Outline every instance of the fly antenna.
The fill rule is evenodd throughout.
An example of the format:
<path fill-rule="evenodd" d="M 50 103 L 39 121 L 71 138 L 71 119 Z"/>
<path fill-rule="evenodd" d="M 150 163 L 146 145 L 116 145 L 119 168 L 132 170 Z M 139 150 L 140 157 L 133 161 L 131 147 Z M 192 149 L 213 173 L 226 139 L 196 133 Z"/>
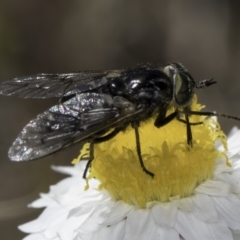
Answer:
<path fill-rule="evenodd" d="M 190 115 L 194 115 L 207 116 L 211 117 L 214 116 L 226 118 L 231 119 L 238 121 L 240 121 L 240 117 L 236 116 L 229 115 L 221 113 L 213 112 L 206 112 L 194 111 L 189 110 L 185 111 L 181 111 L 183 112 L 179 111 L 179 112 L 184 113 Z"/>
<path fill-rule="evenodd" d="M 216 83 L 217 83 L 217 82 L 213 80 L 213 78 L 209 79 L 207 79 L 199 81 L 196 85 L 196 88 L 200 88 L 198 89 L 203 88 L 204 88 Z"/>

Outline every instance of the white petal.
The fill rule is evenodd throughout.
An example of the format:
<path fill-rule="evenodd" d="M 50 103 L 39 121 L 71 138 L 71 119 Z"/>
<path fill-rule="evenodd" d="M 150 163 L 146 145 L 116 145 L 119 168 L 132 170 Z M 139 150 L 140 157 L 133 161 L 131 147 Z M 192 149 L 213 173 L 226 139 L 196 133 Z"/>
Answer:
<path fill-rule="evenodd" d="M 104 202 L 107 203 L 109 202 L 111 198 L 110 197 L 107 193 L 106 195 L 105 192 L 101 191 L 87 190 L 86 193 L 81 196 L 81 201 L 83 202 L 79 205 L 83 207 L 88 206 L 94 206 L 103 204 Z"/>
<path fill-rule="evenodd" d="M 149 240 L 179 240 L 179 233 L 173 228 L 158 226 L 154 226 L 152 231 L 149 237 Z"/>
<path fill-rule="evenodd" d="M 229 158 L 230 158 L 235 155 L 239 153 L 240 149 L 240 145 L 239 141 L 240 137 L 240 131 L 238 131 L 228 139 L 228 149 L 227 154 Z"/>
<path fill-rule="evenodd" d="M 229 184 L 225 183 L 221 181 L 219 181 L 207 180 L 196 188 L 195 191 L 197 193 L 201 193 L 206 194 L 212 196 L 228 196 L 228 195 L 231 191 Z"/>
<path fill-rule="evenodd" d="M 228 199 L 223 197 L 217 197 L 219 198 L 214 197 L 211 199 L 213 199 L 215 203 L 215 207 L 218 213 L 219 218 L 224 222 L 228 224 L 228 226 L 234 230 L 240 230 L 240 203 L 239 199 L 235 196 L 233 195 L 231 195 L 228 197 L 232 199 Z"/>
<path fill-rule="evenodd" d="M 154 205 L 152 209 L 151 208 L 151 213 L 156 223 L 164 226 L 173 227 L 175 223 L 177 212 L 177 207 L 175 204 L 169 203 L 161 203 L 163 204 L 158 204 Z"/>
<path fill-rule="evenodd" d="M 29 233 L 36 233 L 42 231 L 55 225 L 57 225 L 62 222 L 66 219 L 68 213 L 67 210 L 59 207 L 55 207 L 53 208 L 49 208 L 45 209 L 42 213 L 37 219 L 19 226 L 19 229 L 24 232 Z"/>
<path fill-rule="evenodd" d="M 239 162 L 239 166 L 235 168 L 234 167 L 231 173 L 233 176 L 239 179 L 240 179 L 240 160 Z"/>
<path fill-rule="evenodd" d="M 231 163 L 233 170 L 233 172 L 236 168 L 238 171 L 240 167 L 240 163 L 239 158 L 240 158 L 239 155 L 236 155 L 230 158 L 229 159 L 230 164 Z"/>
<path fill-rule="evenodd" d="M 125 217 L 129 215 L 134 211 L 134 207 L 132 205 L 126 204 L 122 201 L 117 201 L 113 207 L 111 209 L 107 216 L 105 221 L 101 224 L 104 225 L 109 225 L 114 224 L 125 218 Z"/>
<path fill-rule="evenodd" d="M 42 233 L 45 238 L 48 239 L 53 239 L 58 237 L 58 232 L 62 224 L 60 222 L 59 224 L 51 227 L 47 229 Z M 70 238 L 69 240 L 71 240 Z"/>
<path fill-rule="evenodd" d="M 126 222 L 125 234 L 123 240 L 148 240 L 151 233 L 154 229 L 153 229 L 155 224 L 149 210 L 145 210 L 139 209 L 135 211 L 127 217 Z"/>
<path fill-rule="evenodd" d="M 175 224 L 175 228 L 181 235 L 184 239 L 189 240 L 211 240 L 213 239 L 205 223 L 199 220 L 190 212 L 183 212 L 180 210 L 178 211 L 177 220 Z"/>
<path fill-rule="evenodd" d="M 189 212 L 193 210 L 193 202 L 192 198 L 184 198 L 177 200 L 172 200 L 171 198 L 171 203 L 175 205 L 180 209 L 183 211 L 185 211 Z"/>
<path fill-rule="evenodd" d="M 231 233 L 232 231 L 233 239 L 235 240 L 239 240 L 240 238 L 240 231 L 236 231 L 232 230 Z"/>
<path fill-rule="evenodd" d="M 83 232 L 89 232 L 96 231 L 101 223 L 105 220 L 107 215 L 110 211 L 110 210 L 114 204 L 114 203 L 109 201 L 109 203 L 106 203 L 100 204 L 97 206 L 95 206 L 94 210 L 89 218 L 82 224 L 80 229 L 82 233 Z"/>
<path fill-rule="evenodd" d="M 37 234 L 31 234 L 24 238 L 23 240 L 48 240 L 44 237 L 43 236 L 43 235 L 39 233 L 35 233 Z"/>
<path fill-rule="evenodd" d="M 202 194 L 196 194 L 193 198 L 194 206 L 193 210 L 193 214 L 200 220 L 204 222 L 216 222 L 219 220 L 217 212 L 214 206 L 214 202 L 212 200 L 208 195 Z"/>
<path fill-rule="evenodd" d="M 35 208 L 42 208 L 44 207 L 55 206 L 59 204 L 57 203 L 56 202 L 53 198 L 51 198 L 49 194 L 40 194 L 40 197 L 42 197 L 38 199 L 29 204 L 28 203 L 28 207 Z"/>
<path fill-rule="evenodd" d="M 72 217 L 68 219 L 67 220 L 58 232 L 58 234 L 61 240 L 70 240 L 74 239 L 77 235 L 78 234 L 77 230 L 86 219 L 89 216 L 84 216 L 84 215 L 80 217 Z"/>
<path fill-rule="evenodd" d="M 57 172 L 64 174 L 75 176 L 81 176 L 81 172 L 74 168 L 70 166 L 58 166 L 52 165 L 51 168 L 52 169 Z"/>
<path fill-rule="evenodd" d="M 78 233 L 78 236 L 73 240 L 96 240 L 97 238 L 97 234 L 99 233 L 93 232 L 89 233 L 89 232 L 87 233 Z"/>
<path fill-rule="evenodd" d="M 214 240 L 233 240 L 233 237 L 231 232 L 227 225 L 221 222 L 216 222 L 212 223 L 208 223 L 207 226 L 211 235 Z"/>
<path fill-rule="evenodd" d="M 227 172 L 231 173 L 233 170 L 233 168 L 226 165 L 226 158 L 220 157 L 218 157 L 215 164 L 214 175 L 214 176 L 220 173 L 226 172 L 227 174 Z M 217 178 L 216 180 L 218 180 Z"/>
<path fill-rule="evenodd" d="M 54 171 L 59 172 L 64 174 L 68 174 L 74 176 L 80 176 L 82 178 L 84 170 L 85 170 L 85 167 L 87 163 L 86 161 L 80 161 L 79 163 L 74 165 L 75 166 L 56 166 L 52 165 L 51 167 Z"/>
<path fill-rule="evenodd" d="M 33 220 L 24 224 L 18 226 L 18 229 L 26 233 L 36 233 L 40 232 L 44 230 L 44 227 L 42 226 L 42 222 L 37 219 L 36 219 L 34 220 Z"/>
<path fill-rule="evenodd" d="M 235 194 L 235 195 L 240 201 L 240 194 Z"/>
<path fill-rule="evenodd" d="M 126 221 L 124 219 L 116 224 L 109 226 L 102 226 L 97 234 L 96 240 L 122 240 L 124 237 L 125 229 L 125 225 Z"/>
<path fill-rule="evenodd" d="M 82 240 L 82 237 L 79 237 L 78 235 L 72 240 Z M 60 238 L 59 240 L 61 240 Z"/>
<path fill-rule="evenodd" d="M 99 192 L 101 191 L 90 190 L 90 189 L 85 192 L 85 193 L 78 195 L 78 193 L 75 197 L 74 193 L 70 198 L 67 197 L 60 200 L 62 206 L 69 209 L 69 216 L 70 216 L 83 213 L 87 210 L 85 209 L 93 208 L 97 205 L 103 204 L 104 202 L 107 203 L 110 199 L 109 195 L 104 193 L 103 191 Z M 65 200 L 70 200 L 68 201 L 63 201 Z"/>
<path fill-rule="evenodd" d="M 86 206 L 84 207 L 80 206 L 75 208 L 74 208 L 69 211 L 68 218 L 80 216 L 90 215 L 92 210 L 93 210 L 93 207 L 91 206 L 86 207 Z"/>
<path fill-rule="evenodd" d="M 82 193 L 81 189 L 78 189 L 73 188 L 69 187 L 69 191 L 64 194 L 55 194 L 54 197 L 57 203 L 63 207 L 72 208 L 74 208 L 84 204 L 87 202 L 86 196 L 88 196 L 89 200 L 90 203 L 93 198 L 94 200 L 94 196 L 100 196 L 103 194 L 95 193 L 95 195 L 93 191 L 89 191 L 88 193 Z M 78 191 L 80 190 L 80 192 Z"/>
<path fill-rule="evenodd" d="M 239 131 L 237 130 L 239 130 L 237 126 L 236 126 L 232 127 L 232 128 L 228 134 L 228 139 L 229 139 Z"/>
<path fill-rule="evenodd" d="M 236 193 L 240 193 L 240 178 L 232 175 L 228 173 L 220 173 L 222 174 L 217 174 L 217 177 L 224 182 L 229 184 L 230 185 L 231 185 L 232 192 Z"/>
<path fill-rule="evenodd" d="M 61 201 L 61 197 L 70 193 L 68 192 L 74 192 L 75 194 L 84 193 L 84 189 L 85 183 L 84 181 L 79 179 L 80 178 L 70 177 L 72 178 L 67 178 L 61 181 L 55 185 L 54 186 L 50 186 L 50 190 L 48 194 L 40 194 L 41 198 L 37 200 L 30 204 L 29 203 L 29 207 L 43 207 L 50 206 L 59 205 L 59 201 Z"/>
<path fill-rule="evenodd" d="M 69 190 L 73 188 L 78 189 L 78 192 L 84 192 L 84 188 L 86 184 L 84 180 L 79 178 L 80 177 L 69 177 L 62 180 L 55 185 L 54 186 L 50 186 L 50 194 L 64 194 L 68 192 L 69 192 Z"/>

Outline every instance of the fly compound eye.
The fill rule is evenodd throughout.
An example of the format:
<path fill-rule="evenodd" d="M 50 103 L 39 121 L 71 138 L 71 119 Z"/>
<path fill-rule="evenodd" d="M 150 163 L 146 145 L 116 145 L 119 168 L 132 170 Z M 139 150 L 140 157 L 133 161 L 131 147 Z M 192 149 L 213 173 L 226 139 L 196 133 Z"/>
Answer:
<path fill-rule="evenodd" d="M 190 78 L 186 75 L 183 73 L 176 73 L 173 78 L 174 84 L 174 88 L 173 92 L 174 96 L 174 100 L 177 106 L 184 107 L 187 105 L 188 105 L 192 98 L 193 94 L 193 90 L 195 86 L 195 84 L 194 80 Z"/>

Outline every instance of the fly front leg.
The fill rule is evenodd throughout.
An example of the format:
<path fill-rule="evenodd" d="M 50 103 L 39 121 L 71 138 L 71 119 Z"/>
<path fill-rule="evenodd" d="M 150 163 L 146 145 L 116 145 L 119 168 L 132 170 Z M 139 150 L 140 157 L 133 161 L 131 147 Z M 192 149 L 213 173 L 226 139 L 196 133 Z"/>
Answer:
<path fill-rule="evenodd" d="M 202 122 L 198 122 L 192 123 L 194 122 L 190 122 L 188 123 L 192 126 L 200 125 L 204 123 Z M 180 122 L 185 123 L 183 124 L 187 124 L 186 120 L 180 118 L 180 116 L 177 116 L 177 120 Z"/>
<path fill-rule="evenodd" d="M 160 112 L 157 118 L 154 123 L 155 127 L 159 128 L 164 126 L 168 124 L 170 122 L 177 117 L 178 113 L 178 111 L 176 111 L 172 113 L 166 117 L 164 114 L 163 116 Z"/>
<path fill-rule="evenodd" d="M 186 124 L 187 136 L 187 142 L 189 146 L 192 146 L 192 134 L 191 127 L 189 126 L 194 126 L 203 124 L 203 122 L 197 122 L 193 123 L 189 121 L 189 115 L 185 113 L 185 120 L 180 118 L 179 114 L 177 117 L 177 120 L 185 124 Z"/>
<path fill-rule="evenodd" d="M 167 124 L 173 120 L 177 115 L 178 113 L 176 108 L 176 111 L 167 116 L 166 115 L 168 107 L 168 104 L 163 104 L 159 110 L 158 115 L 154 123 L 155 127 L 159 128 Z"/>
<path fill-rule="evenodd" d="M 184 111 L 185 119 L 186 120 L 180 119 L 180 118 L 179 114 L 181 113 L 177 108 L 176 111 L 167 116 L 166 117 L 166 112 L 162 111 L 160 111 L 158 116 L 156 120 L 155 121 L 154 125 L 159 128 L 164 126 L 169 123 L 176 118 L 177 120 L 186 124 L 187 143 L 190 146 L 192 146 L 192 136 L 191 125 L 197 125 L 202 124 L 202 122 L 192 123 L 189 122 L 189 114 L 185 112 Z M 187 108 L 183 109 L 186 111 L 189 109 Z"/>
<path fill-rule="evenodd" d="M 146 169 L 143 162 L 142 158 L 141 149 L 140 139 L 139 132 L 138 127 L 139 129 L 139 123 L 137 122 L 133 122 L 132 125 L 133 129 L 134 127 L 135 132 L 136 144 L 137 152 L 140 164 L 144 172 L 152 177 L 154 177 L 154 174 Z"/>

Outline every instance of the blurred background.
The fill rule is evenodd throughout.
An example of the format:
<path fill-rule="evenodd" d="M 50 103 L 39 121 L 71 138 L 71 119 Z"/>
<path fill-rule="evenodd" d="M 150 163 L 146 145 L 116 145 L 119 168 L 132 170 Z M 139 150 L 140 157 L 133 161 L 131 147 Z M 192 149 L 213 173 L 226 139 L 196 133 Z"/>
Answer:
<path fill-rule="evenodd" d="M 171 61 L 178 61 L 185 65 L 194 78 L 198 80 L 214 77 L 218 84 L 198 92 L 199 101 L 207 106 L 207 110 L 213 110 L 234 115 L 240 115 L 239 101 L 240 89 L 240 39 L 239 14 L 240 2 L 236 0 L 204 0 L 200 1 L 194 0 L 177 1 L 171 0 L 165 1 L 161 0 L 145 1 L 110 0 L 86 1 L 74 0 L 70 1 L 62 0 L 0 0 L 0 82 L 18 76 L 47 72 L 51 73 L 83 70 L 118 69 L 135 66 L 139 63 L 156 63 L 165 64 Z M 50 165 L 70 165 L 71 160 L 78 155 L 79 147 L 75 146 L 38 161 L 23 163 L 13 163 L 9 161 L 7 155 L 8 149 L 22 128 L 33 118 L 59 100 L 25 100 L 0 96 L 0 167 L 0 239 L 20 239 L 26 236 L 17 229 L 18 225 L 36 218 L 42 210 L 28 209 L 27 204 L 39 197 L 39 192 L 47 192 L 50 185 L 54 184 L 65 176 L 55 173 L 50 169 Z M 240 122 L 221 119 L 222 126 L 226 133 L 235 125 L 240 126 Z"/>

